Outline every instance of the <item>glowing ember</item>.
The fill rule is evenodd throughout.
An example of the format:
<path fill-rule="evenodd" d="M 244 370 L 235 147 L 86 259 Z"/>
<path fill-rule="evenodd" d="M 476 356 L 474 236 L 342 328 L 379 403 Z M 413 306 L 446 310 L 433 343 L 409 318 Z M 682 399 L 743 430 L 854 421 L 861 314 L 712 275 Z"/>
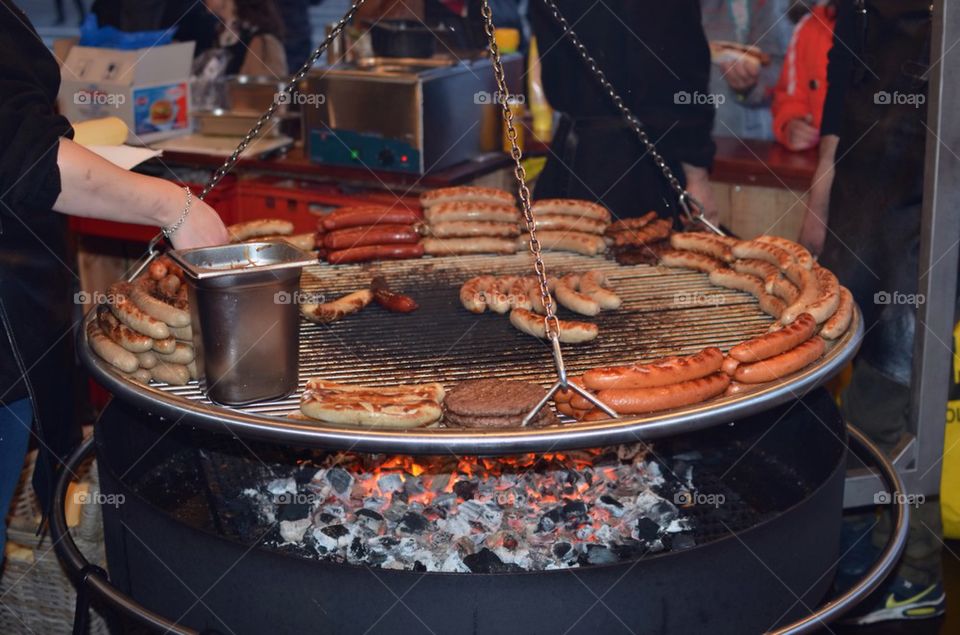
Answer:
<path fill-rule="evenodd" d="M 279 545 L 298 545 L 319 558 L 384 568 L 457 572 L 489 572 L 513 570 L 538 570 L 618 562 L 665 549 L 665 543 L 682 543 L 690 523 L 679 516 L 676 506 L 657 493 L 667 480 L 645 445 L 638 444 L 586 451 L 522 455 L 508 458 L 391 456 L 339 453 L 297 467 L 297 477 L 280 478 L 243 493 L 257 500 L 264 521 L 279 522 Z M 689 473 L 681 484 L 671 475 L 673 487 L 692 488 Z"/>

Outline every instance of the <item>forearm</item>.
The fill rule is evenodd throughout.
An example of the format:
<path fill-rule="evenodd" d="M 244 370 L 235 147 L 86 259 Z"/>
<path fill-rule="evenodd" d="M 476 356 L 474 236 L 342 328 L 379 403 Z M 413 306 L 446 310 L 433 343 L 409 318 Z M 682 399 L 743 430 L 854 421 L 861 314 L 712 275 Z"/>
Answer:
<path fill-rule="evenodd" d="M 55 211 L 70 215 L 148 225 L 164 226 L 174 223 L 180 215 L 185 199 L 184 191 L 172 182 L 127 171 L 116 166 L 98 155 L 67 139 L 60 139 L 57 162 L 60 173 L 61 191 L 53 207 Z"/>

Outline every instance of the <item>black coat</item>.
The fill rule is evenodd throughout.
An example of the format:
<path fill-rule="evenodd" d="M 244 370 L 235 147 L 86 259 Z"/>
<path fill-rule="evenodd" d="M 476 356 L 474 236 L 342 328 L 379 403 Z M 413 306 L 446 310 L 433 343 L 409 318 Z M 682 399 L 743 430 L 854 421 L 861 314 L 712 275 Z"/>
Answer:
<path fill-rule="evenodd" d="M 73 135 L 69 122 L 54 111 L 60 80 L 59 65 L 30 26 L 27 17 L 9 0 L 0 0 L 0 38 L 4 52 L 0 57 L 0 403 L 9 403 L 28 396 L 33 399 L 35 418 L 33 426 L 41 453 L 33 484 L 43 499 L 48 495 L 54 468 L 78 439 L 73 417 L 71 293 L 77 276 L 73 266 L 67 263 L 66 218 L 51 209 L 60 192 L 60 176 L 57 163 L 59 137 Z"/>
<path fill-rule="evenodd" d="M 571 0 L 557 0 L 562 13 L 630 109 L 640 119 L 650 137 L 673 170 L 682 179 L 681 162 L 709 169 L 716 149 L 710 135 L 715 111 L 709 101 L 710 51 L 702 28 L 699 0 L 620 0 L 596 4 Z M 623 123 L 616 110 L 541 1 L 530 3 L 530 18 L 538 41 L 546 95 L 551 105 L 565 116 L 556 133 L 546 167 L 537 184 L 535 198 L 566 197 L 584 198 L 603 202 L 619 217 L 639 216 L 654 208 L 667 216 L 676 208 L 676 197 L 636 137 Z"/>

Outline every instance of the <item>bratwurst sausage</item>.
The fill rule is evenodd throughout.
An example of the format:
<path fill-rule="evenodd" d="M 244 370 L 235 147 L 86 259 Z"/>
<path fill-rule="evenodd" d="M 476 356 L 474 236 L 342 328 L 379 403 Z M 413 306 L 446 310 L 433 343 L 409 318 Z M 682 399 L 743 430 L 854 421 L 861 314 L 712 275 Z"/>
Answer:
<path fill-rule="evenodd" d="M 778 355 L 794 348 L 812 337 L 816 328 L 816 322 L 810 314 L 803 313 L 794 322 L 776 331 L 765 334 L 740 343 L 731 348 L 729 352 L 730 357 L 742 362 L 749 363 L 760 361 Z"/>
<path fill-rule="evenodd" d="M 741 383 L 762 383 L 775 380 L 800 370 L 820 358 L 825 350 L 825 342 L 820 336 L 814 336 L 792 349 L 778 355 L 753 363 L 739 364 L 734 374 L 734 379 Z"/>
<path fill-rule="evenodd" d="M 604 390 L 614 388 L 647 388 L 678 383 L 707 376 L 720 370 L 724 357 L 720 349 L 715 347 L 708 347 L 697 353 L 689 356 L 670 356 L 649 363 L 626 366 L 596 368 L 588 371 L 582 377 L 584 385 L 591 390 Z"/>
<path fill-rule="evenodd" d="M 731 382 L 730 376 L 722 372 L 717 372 L 707 376 L 670 385 L 647 388 L 616 388 L 600 391 L 596 396 L 619 414 L 641 414 L 680 407 L 700 402 L 722 394 Z M 570 402 L 575 407 L 576 398 Z"/>
<path fill-rule="evenodd" d="M 372 245 L 406 244 L 419 242 L 420 236 L 414 227 L 409 225 L 390 224 L 388 225 L 360 226 L 332 231 L 323 236 L 323 247 L 329 250 L 339 250 Z"/>

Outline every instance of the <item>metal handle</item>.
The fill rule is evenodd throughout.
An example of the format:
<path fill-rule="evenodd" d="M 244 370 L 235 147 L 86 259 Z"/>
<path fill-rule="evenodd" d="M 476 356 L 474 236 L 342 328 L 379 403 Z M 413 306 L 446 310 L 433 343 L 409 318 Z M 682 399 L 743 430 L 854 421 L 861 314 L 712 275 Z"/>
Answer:
<path fill-rule="evenodd" d="M 835 620 L 842 616 L 877 589 L 896 565 L 906 545 L 909 532 L 909 509 L 906 499 L 902 494 L 904 490 L 903 482 L 892 464 L 878 447 L 853 425 L 848 423 L 847 430 L 850 436 L 863 448 L 876 464 L 879 469 L 880 475 L 886 482 L 892 494 L 891 501 L 898 501 L 893 505 L 894 529 L 879 559 L 857 584 L 835 599 L 825 604 L 812 614 L 791 624 L 769 632 L 765 635 L 798 635 L 821 630 L 824 624 Z"/>
<path fill-rule="evenodd" d="M 77 584 L 86 586 L 87 597 L 99 597 L 126 616 L 145 626 L 178 635 L 197 635 L 197 631 L 176 624 L 142 606 L 113 586 L 99 568 L 92 566 L 78 549 L 67 528 L 64 503 L 67 489 L 72 475 L 93 449 L 94 440 L 92 436 L 83 442 L 66 461 L 55 488 L 50 528 L 55 548 L 60 561 Z M 857 429 L 848 423 L 847 428 L 851 438 L 861 445 L 879 469 L 881 477 L 886 481 L 892 493 L 891 501 L 899 501 L 894 507 L 894 530 L 878 561 L 853 588 L 805 618 L 765 635 L 798 635 L 812 632 L 843 615 L 876 589 L 895 566 L 905 546 L 908 535 L 909 510 L 903 493 L 903 484 L 894 467 L 878 448 Z"/>

